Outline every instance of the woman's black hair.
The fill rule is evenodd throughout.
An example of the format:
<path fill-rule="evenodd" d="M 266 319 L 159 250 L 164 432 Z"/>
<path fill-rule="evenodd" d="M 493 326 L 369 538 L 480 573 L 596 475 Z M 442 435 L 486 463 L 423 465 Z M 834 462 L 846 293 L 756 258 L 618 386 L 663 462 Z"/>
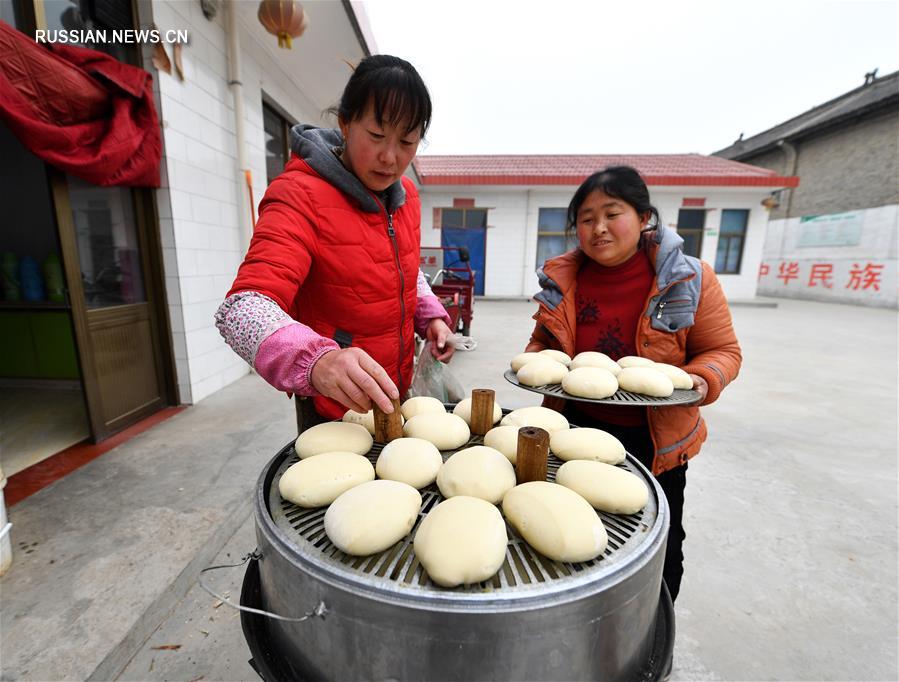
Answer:
<path fill-rule="evenodd" d="M 611 197 L 621 200 L 633 207 L 641 219 L 647 212 L 656 220 L 647 227 L 655 230 L 660 224 L 659 212 L 650 202 L 649 192 L 643 179 L 635 169 L 629 166 L 611 166 L 588 177 L 576 191 L 569 205 L 567 215 L 566 235 L 570 237 L 576 229 L 578 211 L 591 193 L 598 190 Z"/>
<path fill-rule="evenodd" d="M 361 118 L 371 103 L 378 125 L 390 124 L 395 126 L 404 125 L 407 133 L 419 129 L 423 137 L 430 124 L 432 112 L 431 99 L 422 78 L 410 63 L 397 57 L 388 55 L 373 55 L 363 59 L 356 67 L 345 88 L 338 106 L 330 111 L 347 123 Z"/>

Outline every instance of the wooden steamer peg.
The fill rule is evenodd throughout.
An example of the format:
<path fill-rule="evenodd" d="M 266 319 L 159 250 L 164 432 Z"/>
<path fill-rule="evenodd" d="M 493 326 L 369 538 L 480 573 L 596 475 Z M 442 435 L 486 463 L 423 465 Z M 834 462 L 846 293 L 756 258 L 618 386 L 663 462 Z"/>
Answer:
<path fill-rule="evenodd" d="M 392 399 L 393 412 L 389 414 L 385 413 L 375 404 L 372 405 L 375 430 L 375 442 L 382 443 L 387 443 L 404 436 L 401 418 L 400 403 L 399 399 Z"/>
<path fill-rule="evenodd" d="M 471 412 L 471 433 L 483 436 L 493 427 L 493 416 L 495 400 L 495 391 L 491 389 L 472 389 Z"/>
<path fill-rule="evenodd" d="M 536 427 L 521 427 L 518 432 L 516 475 L 516 483 L 520 484 L 532 481 L 546 481 L 549 449 L 549 433 L 543 429 Z"/>

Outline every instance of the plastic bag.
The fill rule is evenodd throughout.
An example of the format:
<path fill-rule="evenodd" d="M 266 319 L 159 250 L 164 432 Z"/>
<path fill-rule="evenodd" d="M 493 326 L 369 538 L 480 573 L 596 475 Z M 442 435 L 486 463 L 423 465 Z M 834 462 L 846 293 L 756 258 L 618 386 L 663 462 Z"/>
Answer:
<path fill-rule="evenodd" d="M 409 392 L 409 397 L 428 396 L 434 397 L 445 403 L 454 403 L 458 402 L 466 397 L 462 385 L 449 369 L 447 365 L 435 359 L 431 352 L 432 343 L 429 341 L 424 344 L 416 362 L 416 366 Z"/>
<path fill-rule="evenodd" d="M 446 342 L 454 347 L 458 351 L 471 351 L 477 348 L 478 343 L 473 337 L 467 336 L 457 333 L 448 336 Z"/>

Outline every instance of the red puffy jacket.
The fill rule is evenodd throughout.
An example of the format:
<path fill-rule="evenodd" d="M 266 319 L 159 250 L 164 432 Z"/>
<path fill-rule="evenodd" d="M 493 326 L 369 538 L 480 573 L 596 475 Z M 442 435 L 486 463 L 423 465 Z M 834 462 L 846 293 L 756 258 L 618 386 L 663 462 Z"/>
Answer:
<path fill-rule="evenodd" d="M 259 206 L 259 217 L 250 247 L 228 295 L 242 291 L 256 291 L 270 297 L 291 316 L 325 337 L 334 339 L 342 346 L 361 347 L 389 373 L 402 396 L 410 386 L 413 368 L 413 318 L 417 297 L 417 281 L 420 259 L 420 201 L 413 183 L 403 176 L 406 201 L 390 216 L 384 208 L 375 213 L 362 211 L 357 203 L 314 171 L 304 160 L 293 154 L 283 173 L 272 182 Z M 314 397 L 317 412 L 328 419 L 338 419 L 346 410 L 345 406 L 323 396 Z"/>

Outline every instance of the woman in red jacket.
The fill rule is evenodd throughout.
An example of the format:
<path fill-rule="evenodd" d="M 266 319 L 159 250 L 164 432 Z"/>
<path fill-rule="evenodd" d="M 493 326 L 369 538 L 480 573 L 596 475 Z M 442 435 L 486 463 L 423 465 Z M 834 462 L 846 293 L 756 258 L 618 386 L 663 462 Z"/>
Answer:
<path fill-rule="evenodd" d="M 259 206 L 259 217 L 249 249 L 232 287 L 216 314 L 216 324 L 227 343 L 277 389 L 312 399 L 296 401 L 300 431 L 322 420 L 340 418 L 348 408 L 365 413 L 374 402 L 386 412 L 392 411 L 390 400 L 405 394 L 411 382 L 414 331 L 432 342 L 436 359 L 447 361 L 451 356 L 449 318 L 419 270 L 420 234 L 420 202 L 413 182 L 403 177 L 431 120 L 431 101 L 424 83 L 412 65 L 394 56 L 376 55 L 361 61 L 348 82 L 336 111 L 339 131 L 298 124 L 291 131 L 292 156 L 283 173 L 272 182 Z"/>
<path fill-rule="evenodd" d="M 537 323 L 526 351 L 554 348 L 572 356 L 585 351 L 599 351 L 617 360 L 624 356 L 639 356 L 680 367 L 690 375 L 704 405 L 711 404 L 738 374 L 742 354 L 732 326 L 730 311 L 712 267 L 682 252 L 683 241 L 675 232 L 661 225 L 644 182 L 635 169 L 618 165 L 590 176 L 575 193 L 568 210 L 568 231 L 576 231 L 579 248 L 547 261 L 539 274 L 543 290 L 535 297 L 541 305 L 534 317 Z M 574 425 L 596 427 L 615 435 L 632 454 L 655 475 L 669 502 L 671 519 L 663 576 L 673 599 L 678 595 L 683 569 L 683 497 L 688 459 L 698 453 L 707 433 L 698 405 L 650 408 L 609 406 L 547 398 L 543 404 L 563 412 Z"/>

